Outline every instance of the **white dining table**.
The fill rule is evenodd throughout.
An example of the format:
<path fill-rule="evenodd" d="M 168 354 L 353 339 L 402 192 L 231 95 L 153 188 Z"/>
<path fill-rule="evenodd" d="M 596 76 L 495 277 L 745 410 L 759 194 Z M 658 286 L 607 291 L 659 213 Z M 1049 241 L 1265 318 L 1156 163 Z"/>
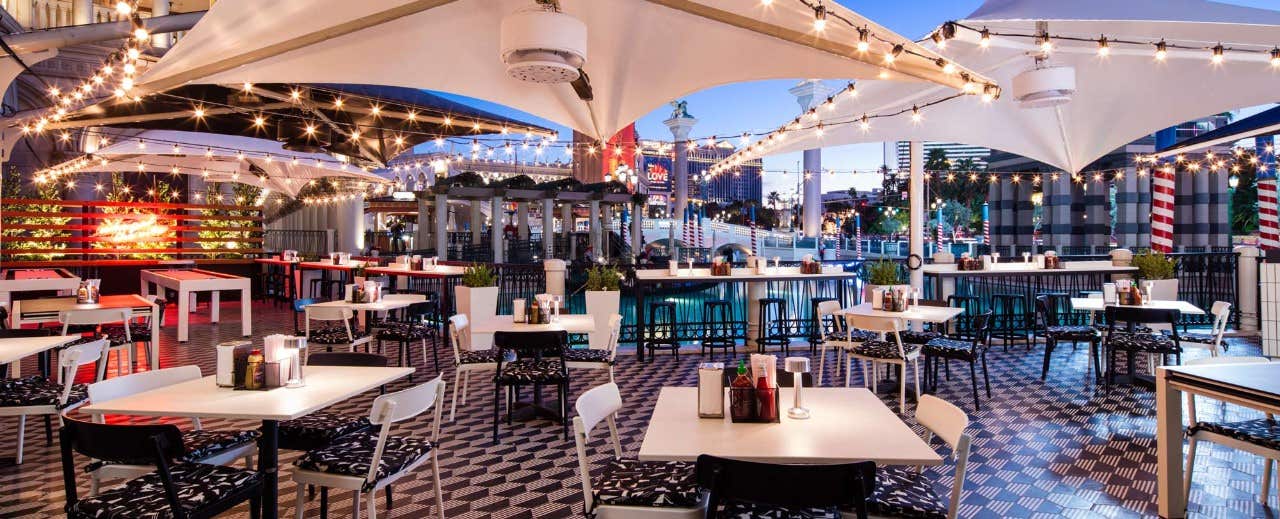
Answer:
<path fill-rule="evenodd" d="M 367 323 L 367 312 L 382 312 L 406 308 L 413 304 L 426 301 L 426 296 L 421 294 L 387 294 L 376 302 L 357 303 L 341 300 L 329 301 L 311 304 L 306 306 L 350 309 L 357 312 L 358 322 L 364 327 Z"/>
<path fill-rule="evenodd" d="M 177 292 L 177 333 L 179 342 L 187 342 L 189 335 L 189 313 L 194 312 L 196 307 L 195 300 L 198 292 L 210 292 L 210 323 L 220 322 L 220 296 L 222 291 L 239 291 L 242 335 L 247 337 L 252 335 L 251 279 L 245 277 L 201 269 L 142 269 L 140 273 L 140 294 L 147 298 L 151 293 L 151 286 L 155 286 L 158 293 L 163 296 L 166 289 Z"/>
<path fill-rule="evenodd" d="M 642 461 L 695 461 L 700 454 L 771 463 L 823 464 L 872 461 L 882 465 L 940 465 L 943 459 L 918 435 L 877 397 L 865 388 L 804 388 L 804 404 L 810 411 L 812 417 L 802 420 L 789 419 L 786 412 L 794 397 L 793 388 L 780 388 L 780 423 L 733 423 L 729 418 L 727 395 L 725 418 L 699 418 L 697 387 L 662 387 L 638 455 Z"/>
<path fill-rule="evenodd" d="M 911 321 L 916 321 L 934 323 L 944 323 L 950 321 L 964 312 L 964 308 L 920 305 L 910 306 L 905 312 L 894 312 L 874 309 L 871 303 L 864 303 L 840 310 L 836 314 L 847 315 L 858 315 L 876 317 L 896 318 Z"/>
<path fill-rule="evenodd" d="M 1206 311 L 1190 303 L 1179 300 L 1174 301 L 1168 300 L 1150 300 L 1141 305 L 1126 305 L 1106 304 L 1102 298 L 1070 298 L 1072 309 L 1080 311 L 1092 311 L 1099 312 L 1104 311 L 1106 306 L 1116 306 L 1157 309 L 1178 309 L 1182 314 L 1195 315 L 1204 315 Z"/>
<path fill-rule="evenodd" d="M 553 318 L 553 322 L 546 324 L 515 323 L 512 315 L 500 315 L 493 318 L 472 324 L 472 333 L 517 332 L 562 331 L 575 334 L 583 334 L 593 332 L 595 328 L 594 318 L 588 314 L 563 314 Z"/>
<path fill-rule="evenodd" d="M 82 338 L 77 335 L 62 336 L 61 335 L 49 336 L 0 338 L 0 365 L 11 365 L 9 375 L 15 378 L 20 376 L 20 361 L 28 356 L 40 354 Z M 44 362 L 41 367 L 42 373 L 47 377 L 48 363 Z"/>
<path fill-rule="evenodd" d="M 278 515 L 278 422 L 300 418 L 412 374 L 415 369 L 404 367 L 307 366 L 305 370 L 305 385 L 297 388 L 279 388 L 262 391 L 237 390 L 217 386 L 213 375 L 115 399 L 92 403 L 80 410 L 90 415 L 117 415 L 167 417 L 185 417 L 260 420 L 262 424 L 258 455 L 259 469 L 264 479 L 262 506 L 264 519 L 275 519 Z"/>

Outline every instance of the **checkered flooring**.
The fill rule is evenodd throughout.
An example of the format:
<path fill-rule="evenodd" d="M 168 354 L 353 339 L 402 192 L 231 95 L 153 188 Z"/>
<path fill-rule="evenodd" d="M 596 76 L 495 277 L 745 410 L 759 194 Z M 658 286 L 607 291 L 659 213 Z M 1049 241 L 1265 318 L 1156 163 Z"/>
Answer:
<path fill-rule="evenodd" d="M 1154 397 L 1147 391 L 1126 387 L 1105 391 L 1094 386 L 1086 370 L 1087 348 L 1059 347 L 1048 383 L 1039 382 L 1042 350 L 1027 351 L 1022 345 L 1005 351 L 997 345 L 989 355 L 993 396 L 972 418 L 975 441 L 961 513 L 962 517 L 1151 517 L 1155 511 Z M 581 515 L 582 499 L 573 442 L 562 439 L 560 426 L 543 420 L 503 426 L 499 444 L 490 443 L 492 393 L 481 380 L 465 406 L 460 405 L 456 422 L 443 424 L 441 448 L 446 514 L 450 518 L 571 517 Z M 1213 445 L 1201 450 L 1190 502 L 1193 517 L 1271 517 L 1279 503 L 1273 491 L 1268 508 L 1257 502 L 1262 461 L 1256 457 Z M 62 516 L 63 489 L 57 449 L 44 444 L 41 420 L 28 420 L 26 460 L 22 466 L 0 468 L 0 517 Z M 662 355 L 652 363 L 638 364 L 630 350 L 621 353 L 616 375 L 627 405 L 618 423 L 624 447 L 632 456 L 638 449 L 660 386 L 693 385 L 698 354 Z M 213 344 L 234 339 L 240 330 L 238 307 L 226 305 L 222 324 L 209 324 L 204 307 L 193 319 L 190 343 L 178 344 L 173 326 L 163 329 L 162 362 L 165 366 L 197 363 L 207 374 L 213 370 Z M 432 496 L 424 473 L 394 486 L 395 517 L 430 517 Z M 254 329 L 260 335 L 289 331 L 293 323 L 287 310 L 255 302 Z M 942 380 L 939 395 L 972 411 L 967 369 L 954 364 L 950 381 Z M 281 516 L 293 516 L 293 489 L 288 470 L 296 452 L 282 455 Z M 1251 411 L 1200 401 L 1201 416 L 1236 419 L 1254 416 Z M 16 418 L 0 419 L 0 456 L 11 456 Z M 573 372 L 572 398 L 608 377 Z M 951 464 L 930 470 L 942 495 L 949 491 Z M 373 394 L 338 405 L 340 412 L 366 413 Z M 350 515 L 350 495 L 336 494 L 331 497 L 334 517 Z M 400 433 L 426 433 L 430 418 L 405 423 Z M 1231 355 L 1257 353 L 1257 345 L 1232 339 Z M 205 420 L 205 428 L 254 427 L 255 423 Z M 450 356 L 440 350 L 447 381 L 453 384 Z M 435 374 L 429 361 L 419 369 L 419 382 Z M 306 516 L 318 516 L 318 502 L 306 503 Z M 896 409 L 896 396 L 885 393 L 885 403 Z M 593 461 L 597 467 L 607 454 L 599 448 Z M 34 373 L 34 363 L 28 362 L 23 372 Z"/>

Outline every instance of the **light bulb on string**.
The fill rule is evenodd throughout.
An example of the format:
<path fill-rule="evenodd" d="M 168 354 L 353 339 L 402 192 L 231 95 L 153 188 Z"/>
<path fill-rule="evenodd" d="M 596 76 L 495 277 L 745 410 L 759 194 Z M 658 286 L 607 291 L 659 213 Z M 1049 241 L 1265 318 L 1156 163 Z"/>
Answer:
<path fill-rule="evenodd" d="M 1270 51 L 1270 62 L 1271 66 L 1276 68 L 1280 68 L 1280 47 L 1277 47 Z"/>
<path fill-rule="evenodd" d="M 1212 49 L 1211 63 L 1218 65 L 1222 64 L 1225 59 L 1225 50 L 1222 44 L 1220 43 L 1215 46 Z"/>
<path fill-rule="evenodd" d="M 1167 57 L 1168 53 L 1167 50 L 1167 46 L 1166 41 L 1162 40 L 1156 44 L 1155 59 L 1158 61 L 1164 61 Z"/>
<path fill-rule="evenodd" d="M 823 4 L 819 3 L 814 9 L 814 17 L 813 26 L 815 31 L 821 32 L 825 30 L 827 23 L 827 10 Z"/>
<path fill-rule="evenodd" d="M 1097 53 L 1099 57 L 1106 57 L 1110 55 L 1110 49 L 1108 39 L 1103 35 L 1098 41 L 1098 46 Z"/>
<path fill-rule="evenodd" d="M 897 44 L 888 52 L 884 56 L 884 62 L 888 64 L 894 63 L 898 57 L 905 49 L 903 45 Z"/>
<path fill-rule="evenodd" d="M 856 44 L 856 48 L 859 53 L 866 53 L 869 49 L 869 30 L 865 27 L 857 28 L 858 36 L 858 41 Z"/>

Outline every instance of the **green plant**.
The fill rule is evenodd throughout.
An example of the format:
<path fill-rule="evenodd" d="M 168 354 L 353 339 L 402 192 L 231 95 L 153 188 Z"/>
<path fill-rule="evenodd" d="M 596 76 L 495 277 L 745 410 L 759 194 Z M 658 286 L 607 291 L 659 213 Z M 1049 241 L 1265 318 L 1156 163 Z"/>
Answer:
<path fill-rule="evenodd" d="M 1148 251 L 1135 255 L 1132 259 L 1132 265 L 1138 269 L 1138 275 L 1140 279 L 1149 280 L 1160 280 L 1173 279 L 1175 276 L 1175 260 L 1164 255 L 1164 253 Z"/>
<path fill-rule="evenodd" d="M 493 270 L 486 264 L 475 264 L 465 269 L 462 278 L 462 284 L 467 287 L 472 288 L 477 288 L 492 287 L 497 285 L 497 277 Z"/>
<path fill-rule="evenodd" d="M 898 264 L 892 261 L 886 260 L 882 260 L 868 263 L 866 267 L 867 277 L 867 283 L 874 285 L 893 285 L 901 283 L 901 279 Z"/>
<path fill-rule="evenodd" d="M 619 291 L 621 283 L 621 275 L 613 266 L 599 266 L 588 269 L 588 277 L 585 285 L 587 291 Z"/>

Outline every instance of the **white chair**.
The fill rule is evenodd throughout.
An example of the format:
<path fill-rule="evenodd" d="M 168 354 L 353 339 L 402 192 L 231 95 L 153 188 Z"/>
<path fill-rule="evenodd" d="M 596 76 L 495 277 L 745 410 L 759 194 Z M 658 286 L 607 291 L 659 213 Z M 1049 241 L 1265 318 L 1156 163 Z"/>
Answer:
<path fill-rule="evenodd" d="M 706 503 L 698 484 L 692 462 L 644 462 L 624 458 L 617 432 L 616 416 L 623 405 L 617 384 L 611 382 L 585 391 L 574 404 L 579 416 L 573 418 L 574 436 L 586 514 L 601 519 L 635 519 L 652 517 L 693 519 L 704 517 Z M 585 447 L 592 432 L 602 420 L 609 428 L 609 440 L 614 456 L 598 479 L 593 480 Z"/>
<path fill-rule="evenodd" d="M 70 335 L 71 327 L 91 326 L 95 328 L 105 324 L 128 324 L 132 319 L 132 310 L 128 308 L 112 308 L 108 309 L 76 309 L 60 311 L 58 319 L 62 326 L 62 336 Z M 116 352 L 117 356 L 116 374 L 120 377 L 123 373 L 124 360 L 127 353 L 128 365 L 132 371 L 135 361 L 135 353 L 136 345 L 133 340 L 131 332 L 128 326 L 124 326 L 120 343 L 103 336 L 108 345 L 103 361 L 105 366 L 111 352 Z M 149 368 L 155 365 L 149 363 Z M 95 330 L 94 335 L 99 335 Z"/>
<path fill-rule="evenodd" d="M 186 454 L 174 461 L 221 465 L 227 464 L 239 459 L 244 459 L 246 469 L 254 469 L 253 460 L 257 451 L 256 443 L 259 433 L 254 430 L 232 431 L 203 431 L 199 418 L 192 417 L 193 430 L 183 432 L 183 444 Z M 189 365 L 135 373 L 89 384 L 88 391 L 89 402 L 99 403 L 202 378 L 199 366 Z M 153 472 L 156 468 L 150 463 L 131 464 L 94 462 L 88 467 L 91 479 L 90 495 L 97 495 L 102 480 L 134 478 Z M 95 423 L 105 423 L 102 413 L 93 413 L 92 418 Z"/>
<path fill-rule="evenodd" d="M 568 369 L 608 370 L 610 383 L 614 381 L 614 367 L 622 322 L 622 315 L 615 314 L 610 317 L 609 324 L 609 336 L 604 348 L 596 349 L 589 348 L 585 349 L 568 349 L 565 353 L 565 360 Z"/>
<path fill-rule="evenodd" d="M 353 309 L 345 308 L 308 305 L 305 309 L 304 333 L 308 340 L 308 345 L 322 345 L 326 347 L 326 351 L 331 351 L 335 346 L 346 347 L 347 351 L 355 351 L 356 346 L 363 345 L 367 346 L 371 341 L 371 336 L 367 333 L 357 329 L 353 330 L 351 324 L 354 313 Z M 311 321 L 328 322 L 326 323 L 340 322 L 340 325 L 331 325 L 313 330 L 311 326 Z"/>
<path fill-rule="evenodd" d="M 1226 348 L 1222 341 L 1230 316 L 1231 303 L 1221 301 L 1216 301 L 1211 308 L 1210 314 L 1214 316 L 1214 321 L 1210 333 L 1206 334 L 1198 333 L 1183 333 L 1179 335 L 1180 343 L 1184 348 L 1190 346 L 1207 348 L 1212 356 L 1216 357 Z"/>
<path fill-rule="evenodd" d="M 39 375 L 20 379 L 10 379 L 0 386 L 0 416 L 19 416 L 19 422 L 16 433 L 16 464 L 22 464 L 26 421 L 27 415 L 58 415 L 83 405 L 87 399 L 87 390 L 85 384 L 74 384 L 75 376 L 80 366 L 94 363 L 103 358 L 107 342 L 104 338 L 66 347 L 60 354 L 58 360 L 61 383 L 51 381 Z M 101 381 L 105 375 L 106 362 L 97 364 L 95 381 Z"/>
<path fill-rule="evenodd" d="M 1271 485 L 1273 462 L 1280 461 L 1280 434 L 1280 425 L 1271 413 L 1267 413 L 1265 418 L 1232 422 L 1202 422 L 1197 419 L 1195 396 L 1187 392 L 1186 401 L 1190 425 L 1187 429 L 1188 445 L 1184 478 L 1184 496 L 1189 495 L 1193 469 L 1199 441 L 1207 441 L 1253 454 L 1264 459 L 1264 469 L 1262 477 L 1259 501 L 1266 505 Z M 1184 360 L 1183 366 L 1268 363 L 1269 359 L 1262 357 L 1251 357 L 1219 356 Z"/>
<path fill-rule="evenodd" d="M 451 423 L 455 418 L 459 390 L 462 394 L 462 404 L 466 405 L 470 377 L 472 372 L 481 371 L 497 372 L 496 350 L 492 349 L 470 351 L 470 333 L 469 320 L 465 314 L 457 314 L 449 318 L 449 335 L 455 362 L 455 380 L 451 402 L 450 419 Z"/>
<path fill-rule="evenodd" d="M 847 314 L 847 327 L 851 330 L 860 330 L 881 334 L 881 340 L 873 340 L 851 345 L 848 350 L 846 369 L 851 371 L 853 359 L 862 360 L 865 387 L 868 380 L 874 393 L 877 389 L 877 369 L 881 364 L 901 366 L 900 387 L 900 414 L 905 414 L 907 367 L 908 361 L 914 366 L 916 396 L 920 395 L 920 378 L 919 361 L 921 345 L 915 344 L 904 344 L 899 334 L 904 328 L 902 319 L 896 318 Z M 846 372 L 846 388 L 850 380 Z"/>
<path fill-rule="evenodd" d="M 295 512 L 297 519 L 303 518 L 306 487 L 310 485 L 353 491 L 353 509 L 355 518 L 359 519 L 361 498 L 365 493 L 369 519 L 376 519 L 376 492 L 392 484 L 423 464 L 430 466 L 437 517 L 444 519 L 442 492 L 439 475 L 438 441 L 445 382 L 438 376 L 429 382 L 401 391 L 380 396 L 374 400 L 368 420 L 379 428 L 375 431 L 357 433 L 342 437 L 326 447 L 309 451 L 296 461 L 293 477 L 297 485 Z M 413 418 L 434 408 L 430 437 L 426 439 L 407 436 L 390 436 L 391 424 Z M 388 502 L 388 515 L 391 507 Z"/>
<path fill-rule="evenodd" d="M 821 301 L 818 306 L 819 318 L 820 323 L 830 319 L 832 326 L 832 331 L 824 335 L 820 349 L 819 360 L 816 377 L 816 384 L 821 385 L 825 377 L 825 369 L 826 351 L 828 347 L 832 348 L 836 355 L 836 373 L 838 377 L 846 365 L 845 359 L 848 349 L 860 343 L 879 338 L 879 335 L 856 329 L 849 326 L 845 317 L 838 312 L 842 309 L 838 301 Z M 846 388 L 849 382 L 849 373 L 845 370 Z"/>
<path fill-rule="evenodd" d="M 925 442 L 930 443 L 936 434 L 950 448 L 955 467 L 949 500 L 945 501 L 934 492 L 932 482 L 922 474 L 922 466 L 912 469 L 892 467 L 880 467 L 877 472 L 877 490 L 868 502 L 871 515 L 877 517 L 934 517 L 945 514 L 948 519 L 956 519 L 962 495 L 972 437 L 965 432 L 970 420 L 961 408 L 932 395 L 921 395 L 916 410 L 916 421 L 926 429 Z"/>

